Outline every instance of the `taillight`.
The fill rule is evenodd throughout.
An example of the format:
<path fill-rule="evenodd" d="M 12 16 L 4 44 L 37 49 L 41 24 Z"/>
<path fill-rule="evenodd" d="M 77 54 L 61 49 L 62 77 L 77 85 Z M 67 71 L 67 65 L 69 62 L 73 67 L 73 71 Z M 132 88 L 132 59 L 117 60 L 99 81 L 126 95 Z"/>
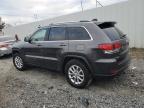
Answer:
<path fill-rule="evenodd" d="M 103 43 L 105 44 L 101 44 L 97 47 L 100 49 L 103 50 L 113 50 L 113 45 L 109 43 Z"/>
<path fill-rule="evenodd" d="M 108 53 L 109 51 L 111 53 L 120 49 L 121 47 L 121 43 L 118 41 L 117 41 L 113 43 L 108 43 L 100 44 L 98 45 L 98 49 L 105 51 Z"/>
<path fill-rule="evenodd" d="M 114 47 L 114 49 L 120 49 L 121 48 L 121 44 L 118 40 L 117 42 L 113 43 Z"/>
<path fill-rule="evenodd" d="M 7 47 L 8 47 L 8 44 L 2 44 L 1 46 L 0 44 L 0 48 Z"/>

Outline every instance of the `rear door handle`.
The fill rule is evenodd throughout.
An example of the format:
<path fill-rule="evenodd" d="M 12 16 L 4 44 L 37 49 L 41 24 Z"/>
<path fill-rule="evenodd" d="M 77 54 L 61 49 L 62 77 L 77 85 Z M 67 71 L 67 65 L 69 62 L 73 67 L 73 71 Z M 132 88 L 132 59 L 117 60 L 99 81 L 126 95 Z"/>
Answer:
<path fill-rule="evenodd" d="M 64 44 L 63 44 L 58 45 L 61 46 L 68 46 Z"/>
<path fill-rule="evenodd" d="M 37 44 L 37 46 L 43 46 L 41 44 Z"/>
<path fill-rule="evenodd" d="M 61 42 L 59 46 L 68 46 L 66 44 L 62 42 L 62 44 Z"/>

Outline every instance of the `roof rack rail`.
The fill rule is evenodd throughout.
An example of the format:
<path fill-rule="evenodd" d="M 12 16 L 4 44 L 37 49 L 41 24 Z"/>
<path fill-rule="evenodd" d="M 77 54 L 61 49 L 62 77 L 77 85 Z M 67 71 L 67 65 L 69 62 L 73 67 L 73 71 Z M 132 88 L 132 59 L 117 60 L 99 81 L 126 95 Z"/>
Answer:
<path fill-rule="evenodd" d="M 91 22 L 87 20 L 80 20 L 82 21 L 78 21 L 81 22 Z"/>
<path fill-rule="evenodd" d="M 59 25 L 63 24 L 63 25 L 67 23 L 77 23 L 75 22 L 61 22 L 59 23 L 52 23 L 48 24 L 51 26 L 55 25 Z"/>

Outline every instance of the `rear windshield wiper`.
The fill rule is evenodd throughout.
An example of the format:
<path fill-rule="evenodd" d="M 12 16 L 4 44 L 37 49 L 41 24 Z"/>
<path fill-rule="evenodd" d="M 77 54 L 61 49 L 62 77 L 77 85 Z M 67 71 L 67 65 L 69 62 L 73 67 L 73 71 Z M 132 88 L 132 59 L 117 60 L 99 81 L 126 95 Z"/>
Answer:
<path fill-rule="evenodd" d="M 126 36 L 126 34 L 124 34 L 120 37 L 125 38 Z"/>

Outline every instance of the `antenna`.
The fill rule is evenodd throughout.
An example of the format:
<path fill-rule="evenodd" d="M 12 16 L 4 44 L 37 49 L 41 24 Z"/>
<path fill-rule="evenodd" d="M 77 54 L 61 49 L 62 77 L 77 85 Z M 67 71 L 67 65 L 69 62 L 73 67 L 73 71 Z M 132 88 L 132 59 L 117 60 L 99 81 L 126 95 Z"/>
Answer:
<path fill-rule="evenodd" d="M 97 7 L 97 2 L 99 1 L 96 0 L 96 9 Z"/>
<path fill-rule="evenodd" d="M 97 2 L 102 8 L 103 6 L 98 0 Z"/>
<path fill-rule="evenodd" d="M 81 0 L 81 7 L 83 13 L 83 1 Z"/>

